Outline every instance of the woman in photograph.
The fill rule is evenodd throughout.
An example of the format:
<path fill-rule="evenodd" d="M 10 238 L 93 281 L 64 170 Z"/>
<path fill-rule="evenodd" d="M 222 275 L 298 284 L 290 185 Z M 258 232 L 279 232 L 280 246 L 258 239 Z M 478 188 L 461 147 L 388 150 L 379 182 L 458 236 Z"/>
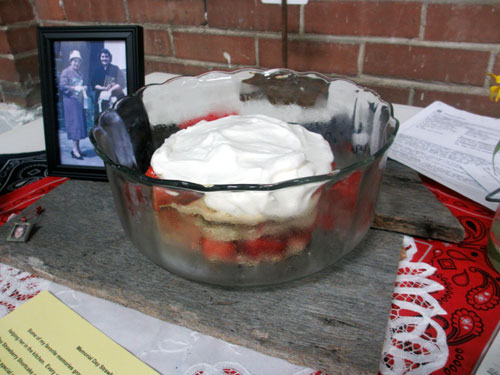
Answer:
<path fill-rule="evenodd" d="M 95 102 L 97 113 L 99 113 L 108 108 L 119 98 L 124 95 L 124 89 L 126 86 L 126 80 L 124 75 L 118 66 L 111 64 L 112 58 L 111 52 L 108 49 L 102 48 L 99 54 L 99 64 L 93 72 L 91 80 L 91 86 L 94 91 L 95 89 Z"/>
<path fill-rule="evenodd" d="M 67 136 L 73 142 L 71 154 L 72 158 L 82 160 L 84 155 L 80 149 L 80 140 L 87 138 L 86 122 L 85 118 L 84 103 L 87 96 L 86 91 L 87 87 L 83 83 L 83 77 L 80 71 L 82 59 L 79 50 L 74 50 L 70 53 L 69 60 L 69 66 L 63 70 L 60 76 L 59 87 L 62 93 L 63 98 L 64 118 Z"/>
<path fill-rule="evenodd" d="M 17 224 L 15 228 L 13 234 L 13 238 L 16 239 L 21 239 L 24 235 L 26 230 L 26 226 L 21 224 Z"/>

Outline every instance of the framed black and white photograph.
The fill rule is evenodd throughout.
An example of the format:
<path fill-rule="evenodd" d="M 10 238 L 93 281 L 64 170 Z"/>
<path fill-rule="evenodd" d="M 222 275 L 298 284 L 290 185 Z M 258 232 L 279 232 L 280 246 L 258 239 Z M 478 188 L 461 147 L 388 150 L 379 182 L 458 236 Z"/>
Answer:
<path fill-rule="evenodd" d="M 38 27 L 38 34 L 41 89 L 48 174 L 52 176 L 61 176 L 84 179 L 105 180 L 106 176 L 103 160 L 97 155 L 89 138 L 89 132 L 101 112 L 113 106 L 115 102 L 125 95 L 132 94 L 144 85 L 144 69 L 143 36 L 141 26 L 120 26 Z"/>

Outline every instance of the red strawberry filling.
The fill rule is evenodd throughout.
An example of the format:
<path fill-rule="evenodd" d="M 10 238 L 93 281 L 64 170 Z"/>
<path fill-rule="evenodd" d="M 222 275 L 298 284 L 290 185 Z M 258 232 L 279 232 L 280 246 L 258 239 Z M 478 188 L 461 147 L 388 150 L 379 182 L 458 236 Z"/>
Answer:
<path fill-rule="evenodd" d="M 352 174 L 340 181 L 339 181 L 323 191 L 319 203 L 320 211 L 317 217 L 317 223 L 325 232 L 348 223 L 341 224 L 343 217 L 342 212 L 346 212 L 345 217 L 351 217 L 350 213 L 356 209 L 361 180 L 363 175 L 361 171 L 354 171 Z"/>
<path fill-rule="evenodd" d="M 230 113 L 211 113 L 205 116 L 201 116 L 181 123 L 178 126 L 179 129 L 184 129 L 194 125 L 201 121 L 205 120 L 206 121 L 211 121 L 215 120 L 232 115 L 238 115 L 235 111 Z"/>
<path fill-rule="evenodd" d="M 267 237 L 263 237 L 253 240 L 247 240 L 241 241 L 240 250 L 245 254 L 251 258 L 257 259 L 263 256 L 283 255 L 286 250 L 286 241 L 283 241 L 277 238 Z"/>
<path fill-rule="evenodd" d="M 187 248 L 200 251 L 206 259 L 213 261 L 238 262 L 247 260 L 253 262 L 268 259 L 284 258 L 289 255 L 300 253 L 308 246 L 312 238 L 312 232 L 314 228 L 318 227 L 325 231 L 330 231 L 338 226 L 335 217 L 339 218 L 339 210 L 354 210 L 357 202 L 362 173 L 357 171 L 349 176 L 326 189 L 322 186 L 314 195 L 320 195 L 316 220 L 312 227 L 301 230 L 293 229 L 286 233 L 281 233 L 276 236 L 264 235 L 255 239 L 228 241 L 218 240 L 203 234 L 201 229 L 197 227 L 196 217 L 179 213 L 175 208 L 171 207 L 172 204 L 187 205 L 203 197 L 202 193 L 154 186 L 153 191 L 153 206 L 158 215 L 158 222 L 162 233 L 169 238 Z M 212 113 L 208 115 L 193 119 L 180 124 L 179 128 L 183 129 L 193 125 L 202 120 L 210 121 L 237 113 Z M 152 178 L 159 178 L 150 166 L 146 175 Z M 266 223 L 258 224 L 258 233 L 265 233 Z M 335 162 L 332 162 L 332 171 L 335 167 Z"/>
<path fill-rule="evenodd" d="M 154 186 L 153 189 L 153 204 L 155 211 L 159 211 L 162 206 L 166 206 L 175 203 L 181 205 L 186 205 L 192 202 L 201 198 L 203 194 L 198 192 L 183 190 L 180 189 L 176 190 L 171 189 L 162 187 Z M 150 166 L 146 174 L 149 177 L 158 179 L 159 178 Z"/>
<path fill-rule="evenodd" d="M 202 252 L 205 257 L 210 260 L 216 260 L 231 261 L 235 260 L 238 254 L 236 246 L 233 242 L 213 240 L 207 238 L 203 238 L 201 244 L 202 242 Z"/>
<path fill-rule="evenodd" d="M 351 210 L 355 209 L 362 173 L 357 171 L 345 179 L 336 183 L 327 189 L 321 188 L 314 194 L 320 194 L 319 207 L 320 207 L 315 224 L 310 228 L 302 230 L 292 230 L 288 233 L 283 233 L 276 237 L 265 235 L 251 240 L 223 241 L 211 238 L 203 234 L 196 224 L 194 216 L 180 214 L 176 209 L 169 206 L 173 203 L 180 205 L 187 205 L 192 202 L 203 197 L 202 193 L 189 191 L 175 190 L 159 187 L 154 187 L 154 208 L 158 215 L 159 224 L 162 231 L 175 241 L 191 249 L 200 250 L 204 257 L 211 261 L 238 262 L 246 259 L 251 262 L 273 259 L 282 259 L 289 255 L 301 253 L 309 244 L 312 237 L 312 230 L 317 226 L 326 231 L 334 229 L 337 225 L 335 217 L 338 217 L 339 210 Z M 258 233 L 265 233 L 266 222 L 258 225 Z M 153 178 L 158 178 L 150 166 L 146 174 Z"/>

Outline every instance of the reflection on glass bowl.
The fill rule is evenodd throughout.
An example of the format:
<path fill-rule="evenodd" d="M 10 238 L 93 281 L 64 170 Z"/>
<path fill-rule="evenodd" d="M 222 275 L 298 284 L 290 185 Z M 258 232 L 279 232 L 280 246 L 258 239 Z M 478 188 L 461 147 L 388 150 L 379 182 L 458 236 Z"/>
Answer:
<path fill-rule="evenodd" d="M 116 103 L 114 108 L 101 114 L 91 132 L 91 139 L 99 156 L 104 160 L 118 216 L 126 233 L 134 245 L 151 260 L 168 270 L 191 280 L 226 286 L 250 286 L 280 283 L 311 274 L 331 265 L 355 247 L 367 233 L 373 219 L 375 204 L 388 150 L 397 132 L 399 122 L 392 116 L 392 107 L 375 93 L 346 80 L 329 78 L 317 73 L 300 73 L 285 69 L 275 70 L 244 69 L 232 72 L 210 72 L 197 77 L 175 77 L 161 84 L 151 84 Z M 212 120 L 230 115 L 256 115 L 264 115 L 301 126 L 322 136 L 328 143 L 334 155 L 334 166 L 332 172 L 268 184 L 247 183 L 204 185 L 188 181 L 159 179 L 150 169 L 151 155 L 169 136 L 202 120 Z M 308 209 L 289 217 L 269 216 L 258 220 L 229 218 L 207 207 L 205 198 L 215 194 L 231 199 L 231 195 L 249 191 L 287 195 L 291 190 L 304 187 L 314 189 L 306 205 Z"/>

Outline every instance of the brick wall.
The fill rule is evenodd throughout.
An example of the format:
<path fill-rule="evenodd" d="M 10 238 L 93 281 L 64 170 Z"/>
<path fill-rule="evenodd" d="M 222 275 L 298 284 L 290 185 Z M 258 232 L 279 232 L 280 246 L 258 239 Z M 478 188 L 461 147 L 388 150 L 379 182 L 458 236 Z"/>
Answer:
<path fill-rule="evenodd" d="M 391 102 L 422 106 L 437 100 L 477 113 L 500 117 L 500 104 L 490 102 L 488 96 L 489 79 L 485 72 L 500 74 L 500 0 L 379 0 L 310 0 L 306 6 L 288 6 L 288 67 L 297 70 L 314 70 L 333 76 L 346 77 L 374 89 Z M 140 24 L 144 27 L 146 72 L 159 71 L 183 74 L 196 74 L 215 69 L 230 70 L 246 66 L 281 67 L 281 10 L 279 5 L 263 5 L 260 0 L 44 0 L 0 0 L 0 60 L 9 64 L 0 68 L 0 81 L 3 87 L 14 85 L 20 91 L 34 85 L 33 57 L 37 57 L 34 43 L 34 25 Z"/>
<path fill-rule="evenodd" d="M 26 106 L 31 106 L 40 102 L 39 74 L 38 69 L 36 27 L 36 21 L 33 7 L 29 0 L 13 0 L 9 1 L 0 1 L 0 101 L 11 102 Z"/>

